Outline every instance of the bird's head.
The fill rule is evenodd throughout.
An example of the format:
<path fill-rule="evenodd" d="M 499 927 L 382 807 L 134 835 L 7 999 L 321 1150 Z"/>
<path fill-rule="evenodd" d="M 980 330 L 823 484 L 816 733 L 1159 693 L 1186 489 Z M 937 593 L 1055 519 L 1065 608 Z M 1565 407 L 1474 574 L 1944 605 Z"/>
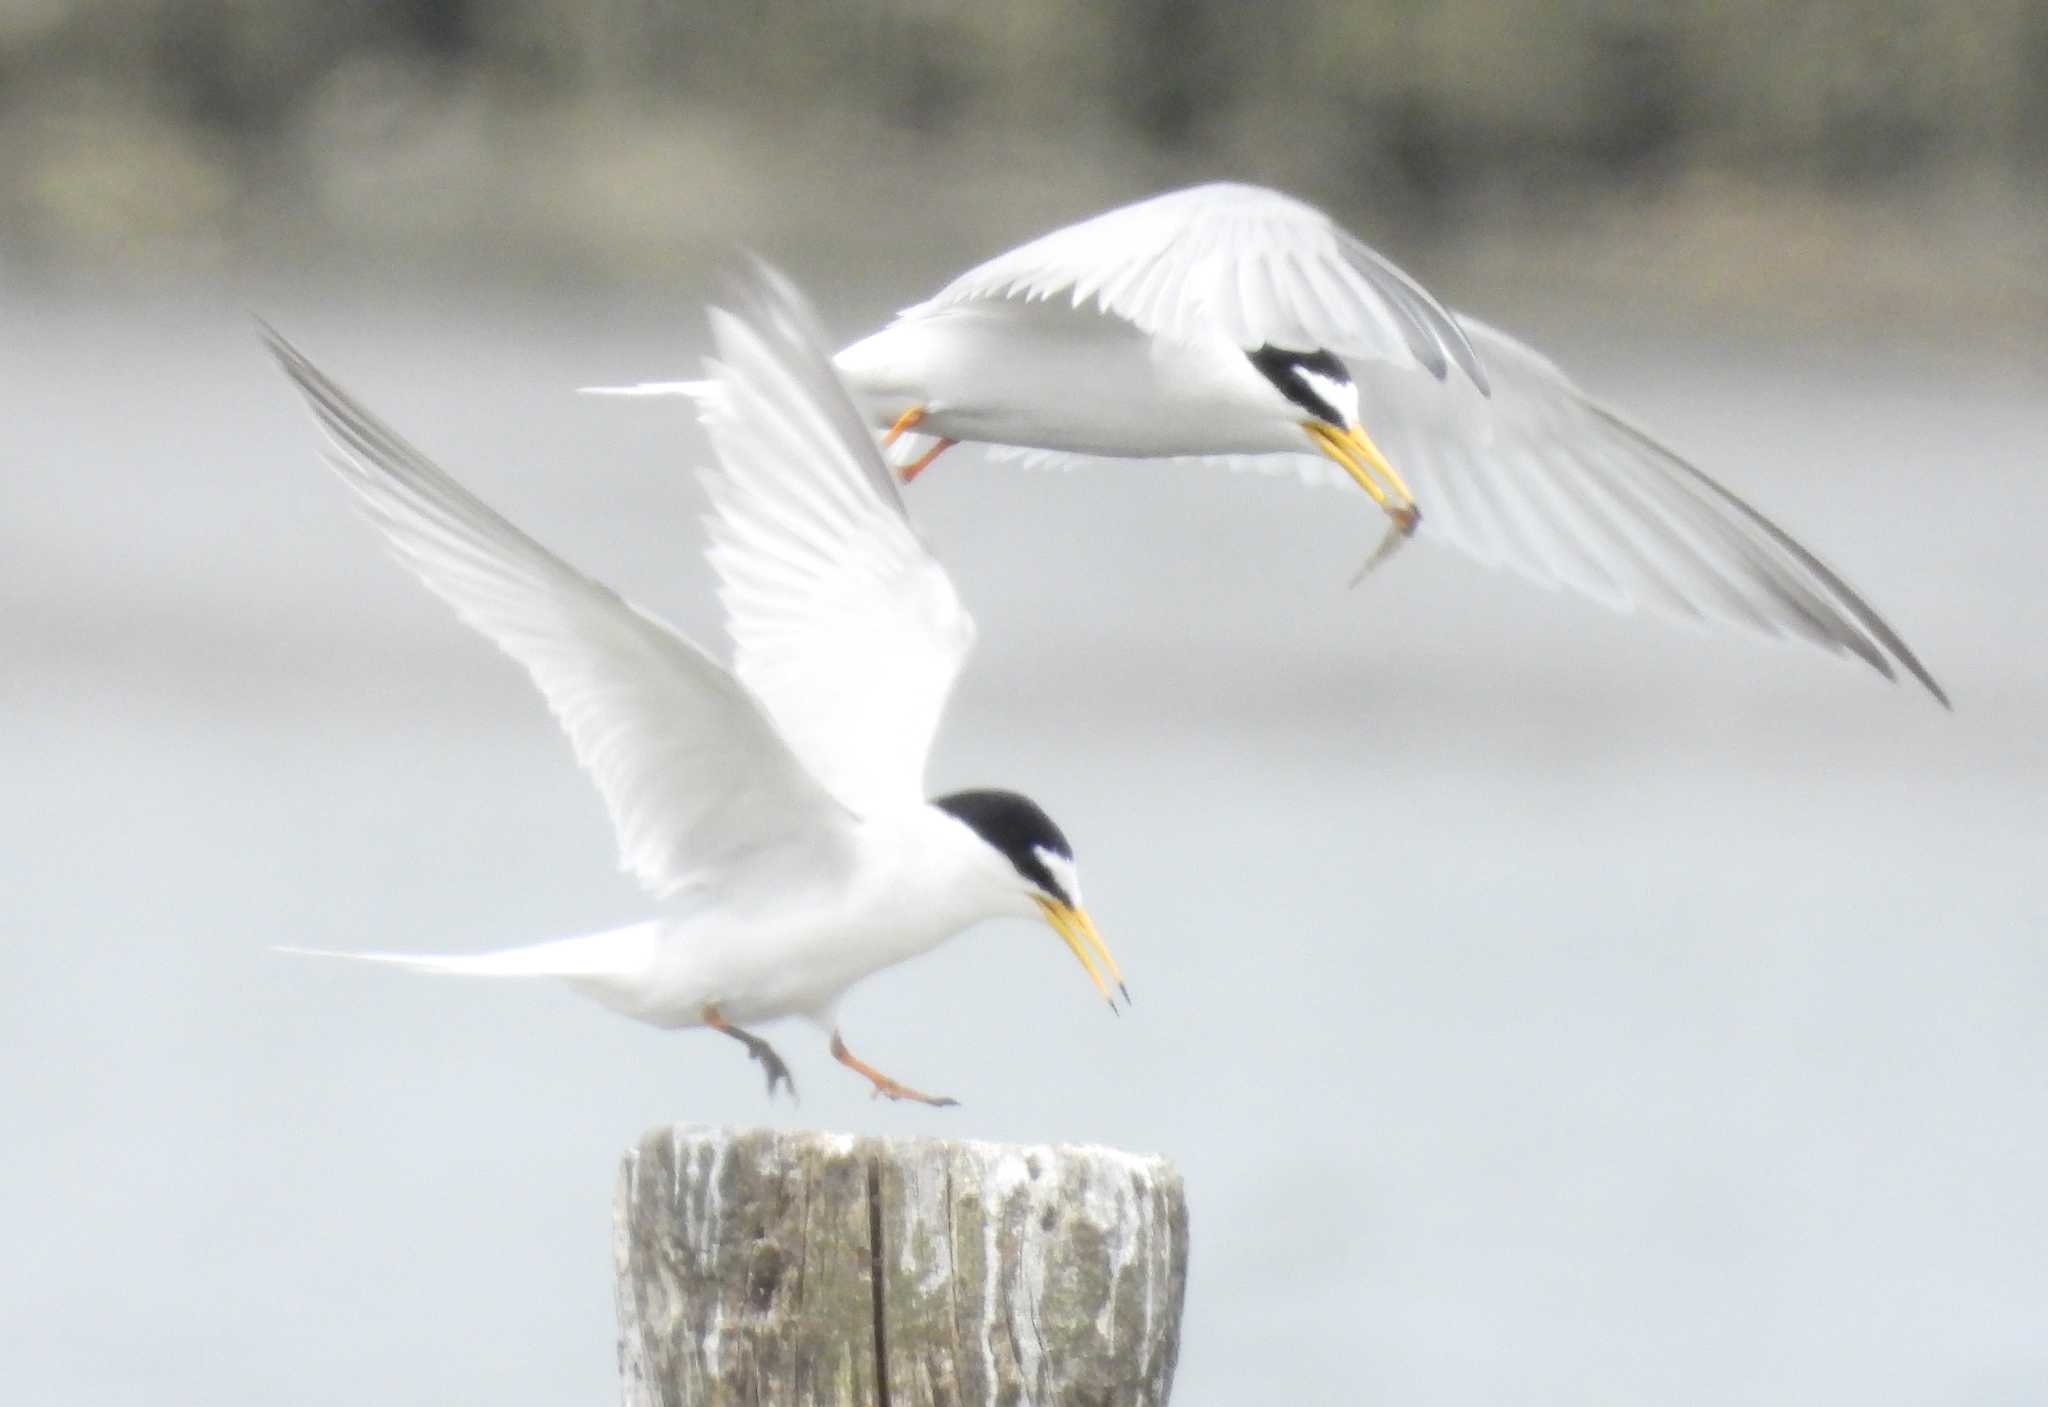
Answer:
<path fill-rule="evenodd" d="M 1041 807 L 1027 797 L 1007 791 L 984 789 L 958 792 L 934 799 L 932 805 L 959 821 L 1001 861 L 990 866 L 1018 913 L 1036 912 L 1059 934 L 1106 1000 L 1117 1005 L 1110 986 L 1129 999 L 1116 964 L 1083 905 L 1072 849 L 1063 833 Z"/>
<path fill-rule="evenodd" d="M 1365 431 L 1361 421 L 1359 390 L 1342 359 L 1325 348 L 1307 352 L 1282 349 L 1268 344 L 1246 354 L 1254 367 L 1288 401 L 1289 409 L 1315 449 L 1340 465 L 1384 510 L 1404 534 L 1412 534 L 1421 517 L 1410 490 Z"/>

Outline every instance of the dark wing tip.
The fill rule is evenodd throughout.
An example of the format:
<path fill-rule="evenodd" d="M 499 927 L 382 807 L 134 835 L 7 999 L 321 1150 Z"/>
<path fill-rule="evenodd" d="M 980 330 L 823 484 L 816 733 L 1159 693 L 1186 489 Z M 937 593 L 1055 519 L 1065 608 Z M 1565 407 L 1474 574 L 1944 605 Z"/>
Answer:
<path fill-rule="evenodd" d="M 1454 361 L 1483 397 L 1491 397 L 1492 388 L 1477 353 L 1454 314 L 1415 279 L 1355 236 L 1339 231 L 1341 250 L 1355 271 L 1373 287 L 1398 318 L 1408 347 L 1419 363 L 1439 381 L 1447 380 L 1450 361 Z"/>
<path fill-rule="evenodd" d="M 360 438 L 343 432 L 356 421 L 375 425 L 374 418 L 353 403 L 346 393 L 291 341 L 264 319 L 255 317 L 259 336 L 281 370 L 306 402 L 320 424 L 345 442 Z"/>
<path fill-rule="evenodd" d="M 251 315 L 259 338 L 268 352 L 289 374 L 296 367 L 310 365 L 302 352 L 271 323 L 259 315 Z"/>
<path fill-rule="evenodd" d="M 1492 394 L 1492 387 L 1486 372 L 1455 313 L 1445 310 L 1445 317 L 1454 335 L 1452 341 L 1448 344 L 1452 355 L 1481 395 L 1490 399 Z"/>
<path fill-rule="evenodd" d="M 333 384 L 300 349 L 272 325 L 260 317 L 254 317 L 257 332 L 266 349 L 293 386 L 306 401 L 321 423 L 332 426 L 337 419 Z"/>
<path fill-rule="evenodd" d="M 1945 690 L 1909 651 L 1905 651 L 1902 646 L 1899 660 L 1942 708 L 1950 713 L 1954 713 L 1954 704 Z"/>
<path fill-rule="evenodd" d="M 1410 349 L 1424 368 L 1439 382 L 1447 381 L 1450 363 L 1436 339 L 1427 335 L 1426 330 L 1423 335 L 1410 337 Z"/>
<path fill-rule="evenodd" d="M 1811 551 L 1725 486 L 1664 446 L 1622 416 L 1589 399 L 1583 403 L 1599 419 L 1631 441 L 1659 456 L 1709 495 L 1748 522 L 1819 585 L 1852 629 L 1838 644 L 1860 656 L 1884 677 L 1897 682 L 1893 663 L 1903 667 L 1946 711 L 1955 711 L 1949 696 L 1893 627 L 1838 574 Z"/>

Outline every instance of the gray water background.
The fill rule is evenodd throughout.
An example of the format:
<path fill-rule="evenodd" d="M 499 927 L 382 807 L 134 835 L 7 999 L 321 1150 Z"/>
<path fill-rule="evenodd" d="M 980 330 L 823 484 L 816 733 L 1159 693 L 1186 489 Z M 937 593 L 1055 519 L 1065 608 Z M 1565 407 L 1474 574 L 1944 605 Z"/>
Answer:
<path fill-rule="evenodd" d="M 1952 690 L 1956 712 L 1809 651 L 1606 612 L 1419 549 L 1354 592 L 1343 586 L 1378 524 L 1357 496 L 1163 469 L 1032 475 L 955 452 L 920 483 L 913 507 L 983 629 L 931 769 L 933 787 L 1007 783 L 1040 798 L 1076 842 L 1093 907 L 1138 1000 L 1113 1020 L 1047 932 L 993 924 L 855 992 L 848 1040 L 882 1068 L 965 1101 L 949 1112 L 874 1104 L 803 1026 L 775 1030 L 804 1102 L 764 1104 L 757 1070 L 720 1040 L 640 1029 L 552 987 L 469 985 L 273 956 L 269 944 L 472 949 L 631 921 L 642 912 L 597 802 L 525 678 L 384 557 L 316 460 L 311 428 L 250 334 L 258 310 L 467 482 L 563 554 L 701 637 L 715 638 L 689 473 L 705 446 L 673 409 L 580 401 L 570 386 L 690 369 L 702 340 L 691 300 L 450 285 L 301 287 L 286 279 L 226 298 L 8 291 L 0 436 L 1 1105 L 11 1132 L 0 1168 L 0 1373 L 12 1402 L 585 1403 L 614 1396 L 608 1213 L 616 1157 L 644 1128 L 683 1119 L 1116 1145 L 1171 1154 L 1191 1189 L 1194 1259 L 1177 1402 L 2033 1403 L 2048 1393 L 2048 602 L 2043 602 L 2048 352 L 2029 336 L 1874 337 L 1529 307 L 1485 307 L 1750 496 L 1868 592 Z M 852 335 L 917 288 L 821 286 L 835 331 Z"/>

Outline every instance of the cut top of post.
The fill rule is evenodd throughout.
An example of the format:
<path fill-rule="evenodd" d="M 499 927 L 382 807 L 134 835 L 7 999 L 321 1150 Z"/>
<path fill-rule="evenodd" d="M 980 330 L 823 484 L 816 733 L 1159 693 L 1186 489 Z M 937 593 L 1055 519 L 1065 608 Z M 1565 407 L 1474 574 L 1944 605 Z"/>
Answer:
<path fill-rule="evenodd" d="M 1096 1403 L 1164 1407 L 1172 1384 L 1186 1276 L 1187 1218 L 1181 1177 L 1168 1161 L 1096 1147 L 1032 1146 L 684 1126 L 651 1132 L 625 1156 L 616 1194 L 614 1242 L 624 1398 L 630 1407 L 763 1402 L 823 1407 Z"/>

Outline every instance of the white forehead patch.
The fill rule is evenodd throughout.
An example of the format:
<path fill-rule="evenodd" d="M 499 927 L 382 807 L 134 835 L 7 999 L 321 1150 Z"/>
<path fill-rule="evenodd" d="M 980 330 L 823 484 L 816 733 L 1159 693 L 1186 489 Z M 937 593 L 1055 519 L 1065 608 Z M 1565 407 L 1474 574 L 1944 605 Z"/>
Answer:
<path fill-rule="evenodd" d="M 1044 847 L 1035 847 L 1035 856 L 1057 883 L 1069 901 L 1078 908 L 1081 904 L 1081 894 L 1076 866 L 1070 859 Z"/>
<path fill-rule="evenodd" d="M 1356 385 L 1348 379 L 1339 379 L 1305 367 L 1297 366 L 1293 372 L 1309 390 L 1337 411 L 1341 422 L 1347 426 L 1358 421 L 1359 396 Z"/>

